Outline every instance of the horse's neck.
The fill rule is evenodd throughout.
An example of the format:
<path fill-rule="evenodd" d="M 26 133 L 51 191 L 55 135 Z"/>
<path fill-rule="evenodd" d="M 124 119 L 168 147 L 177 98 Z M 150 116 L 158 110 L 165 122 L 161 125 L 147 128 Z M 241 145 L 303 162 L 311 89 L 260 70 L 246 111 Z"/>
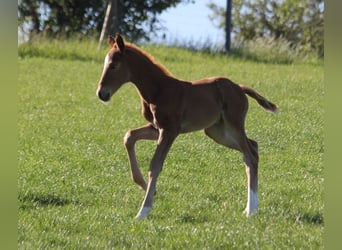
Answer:
<path fill-rule="evenodd" d="M 139 91 L 139 92 L 143 99 L 149 103 L 152 103 L 160 88 L 160 84 L 162 84 L 168 77 L 163 70 L 156 65 L 149 59 L 142 56 L 134 53 L 135 54 L 131 56 L 129 64 L 130 64 L 131 77 L 131 81 L 135 84 Z"/>

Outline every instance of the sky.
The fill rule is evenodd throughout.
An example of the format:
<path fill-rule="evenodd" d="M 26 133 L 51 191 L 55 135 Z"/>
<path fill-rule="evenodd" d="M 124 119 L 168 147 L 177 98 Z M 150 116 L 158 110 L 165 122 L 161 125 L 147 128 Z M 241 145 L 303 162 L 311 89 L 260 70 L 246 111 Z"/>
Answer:
<path fill-rule="evenodd" d="M 211 11 L 207 6 L 208 2 L 212 2 L 220 6 L 225 7 L 226 0 L 198 0 L 193 3 L 186 3 L 188 4 L 180 3 L 175 7 L 168 9 L 162 13 L 159 17 L 159 19 L 166 30 L 160 33 L 160 37 L 164 33 L 166 37 L 166 41 L 172 41 L 176 40 L 182 42 L 192 41 L 197 42 L 204 42 L 210 37 L 211 42 L 216 44 L 219 43 L 224 44 L 225 34 L 223 30 L 216 27 L 209 18 Z M 153 40 L 159 40 L 162 38 L 153 38 Z"/>

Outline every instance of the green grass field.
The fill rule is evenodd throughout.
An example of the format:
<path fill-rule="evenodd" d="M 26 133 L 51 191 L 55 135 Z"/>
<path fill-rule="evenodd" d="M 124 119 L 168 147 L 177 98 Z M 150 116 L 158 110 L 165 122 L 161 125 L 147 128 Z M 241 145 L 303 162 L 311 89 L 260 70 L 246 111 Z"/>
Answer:
<path fill-rule="evenodd" d="M 223 75 L 238 83 L 249 85 L 266 97 L 279 105 L 281 112 L 275 115 L 266 112 L 251 99 L 246 125 L 248 136 L 258 141 L 260 154 L 259 179 L 260 212 L 251 218 L 246 218 L 242 213 L 246 203 L 246 176 L 241 154 L 216 144 L 201 132 L 192 133 L 179 136 L 169 154 L 158 182 L 158 191 L 155 198 L 154 209 L 146 220 L 138 221 L 134 219 L 145 193 L 130 180 L 128 160 L 122 143 L 126 130 L 146 124 L 140 114 L 140 100 L 132 84 L 123 85 L 107 106 L 100 102 L 94 93 L 102 70 L 105 50 L 96 51 L 96 44 L 57 43 L 19 47 L 18 123 L 19 135 L 19 165 L 18 194 L 19 204 L 18 249 L 323 249 L 324 218 L 323 185 L 323 99 L 324 93 L 322 64 L 297 62 L 290 64 L 281 64 L 244 60 L 233 57 L 161 47 L 148 46 L 144 48 L 179 78 L 193 80 L 208 76 Z M 149 163 L 155 147 L 155 142 L 142 142 L 137 144 L 137 154 L 142 170 L 147 173 Z"/>

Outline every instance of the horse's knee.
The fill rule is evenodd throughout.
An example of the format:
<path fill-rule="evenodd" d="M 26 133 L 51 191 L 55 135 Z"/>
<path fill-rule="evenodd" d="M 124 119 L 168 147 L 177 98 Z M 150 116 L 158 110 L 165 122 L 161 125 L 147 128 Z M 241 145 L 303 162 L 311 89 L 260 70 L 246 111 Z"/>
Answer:
<path fill-rule="evenodd" d="M 132 135 L 132 131 L 130 130 L 131 131 L 127 131 L 124 137 L 124 144 L 126 148 L 130 148 L 134 146 L 135 142 L 135 140 L 133 136 Z"/>

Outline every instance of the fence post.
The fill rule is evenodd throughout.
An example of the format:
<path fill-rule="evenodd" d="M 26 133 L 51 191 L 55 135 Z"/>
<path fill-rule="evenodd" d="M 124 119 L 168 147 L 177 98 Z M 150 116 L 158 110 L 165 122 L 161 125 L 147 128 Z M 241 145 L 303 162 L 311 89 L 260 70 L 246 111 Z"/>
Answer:
<path fill-rule="evenodd" d="M 225 23 L 226 39 L 225 46 L 226 52 L 230 52 L 231 50 L 231 22 L 232 4 L 232 0 L 227 0 L 226 7 L 226 18 Z"/>

